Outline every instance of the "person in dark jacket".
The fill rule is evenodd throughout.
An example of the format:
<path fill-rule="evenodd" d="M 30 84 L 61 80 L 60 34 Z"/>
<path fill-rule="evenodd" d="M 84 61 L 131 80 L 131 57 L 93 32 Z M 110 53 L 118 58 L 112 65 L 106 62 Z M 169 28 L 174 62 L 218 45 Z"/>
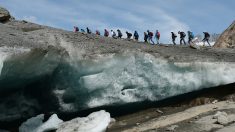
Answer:
<path fill-rule="evenodd" d="M 203 46 L 205 46 L 205 42 L 206 42 L 210 45 L 208 46 L 211 46 L 209 42 L 210 36 L 211 35 L 207 32 L 203 32 L 204 34 L 204 39 L 202 40 L 203 42 Z"/>
<path fill-rule="evenodd" d="M 134 38 L 137 42 L 139 38 L 139 35 L 137 31 L 135 31 L 134 34 Z"/>
<path fill-rule="evenodd" d="M 148 35 L 145 31 L 144 33 L 144 42 L 147 43 L 148 41 Z"/>
<path fill-rule="evenodd" d="M 74 32 L 79 32 L 79 28 L 76 26 L 74 26 Z"/>
<path fill-rule="evenodd" d="M 180 45 L 184 44 L 183 43 L 183 41 L 185 46 L 186 44 L 185 40 L 186 34 L 184 32 L 180 31 L 178 33 L 180 36 Z"/>
<path fill-rule="evenodd" d="M 127 39 L 131 39 L 132 35 L 132 34 L 126 31 L 127 37 Z"/>
<path fill-rule="evenodd" d="M 118 39 L 119 37 L 121 39 L 123 35 L 122 36 L 122 32 L 118 29 L 117 31 L 118 35 Z"/>
<path fill-rule="evenodd" d="M 109 32 L 106 28 L 104 31 L 104 36 L 107 37 L 109 36 Z"/>
<path fill-rule="evenodd" d="M 173 32 L 171 32 L 172 40 L 173 44 L 176 45 L 175 41 L 177 37 L 177 35 Z"/>
<path fill-rule="evenodd" d="M 90 29 L 87 27 L 86 29 L 88 34 L 91 34 L 92 33 Z"/>
<path fill-rule="evenodd" d="M 153 32 L 151 32 L 148 30 L 147 29 L 148 36 L 148 40 L 150 44 L 152 41 L 152 45 L 154 45 L 155 44 L 153 40 Z"/>

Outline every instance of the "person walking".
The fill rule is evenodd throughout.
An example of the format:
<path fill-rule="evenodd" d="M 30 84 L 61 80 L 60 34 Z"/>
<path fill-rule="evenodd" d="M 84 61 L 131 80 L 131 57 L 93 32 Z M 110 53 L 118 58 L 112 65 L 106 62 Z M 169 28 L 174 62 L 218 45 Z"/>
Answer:
<path fill-rule="evenodd" d="M 75 34 L 77 32 L 79 32 L 79 28 L 76 26 L 74 26 L 74 30 Z"/>
<path fill-rule="evenodd" d="M 126 30 L 127 38 L 127 39 L 131 39 L 132 35 L 132 34 L 127 31 Z"/>
<path fill-rule="evenodd" d="M 117 39 L 116 33 L 112 30 L 111 29 L 111 34 L 112 38 Z"/>
<path fill-rule="evenodd" d="M 159 44 L 161 43 L 159 43 L 160 39 L 160 33 L 157 29 L 155 35 L 156 41 L 156 43 Z"/>
<path fill-rule="evenodd" d="M 154 45 L 155 44 L 153 40 L 153 32 L 151 32 L 148 30 L 147 29 L 148 36 L 148 40 L 150 44 L 152 41 L 152 45 Z"/>
<path fill-rule="evenodd" d="M 105 37 L 109 37 L 109 32 L 106 28 L 104 31 L 104 35 Z"/>
<path fill-rule="evenodd" d="M 211 48 L 210 42 L 209 44 L 210 34 L 207 32 L 203 32 L 204 34 L 204 39 L 202 40 L 203 42 L 203 46 L 205 46 L 205 43 L 206 41 Z"/>
<path fill-rule="evenodd" d="M 96 30 L 96 35 L 100 35 L 100 31 L 98 30 Z"/>
<path fill-rule="evenodd" d="M 145 31 L 144 33 L 144 42 L 147 43 L 148 41 L 148 35 Z"/>
<path fill-rule="evenodd" d="M 173 32 L 171 32 L 172 37 L 172 41 L 174 45 L 176 45 L 175 41 L 177 37 L 177 35 Z"/>
<path fill-rule="evenodd" d="M 191 44 L 193 39 L 194 39 L 194 35 L 193 32 L 189 31 L 188 32 L 188 44 Z"/>
<path fill-rule="evenodd" d="M 117 31 L 118 35 L 118 39 L 119 37 L 121 39 L 123 35 L 122 36 L 122 32 L 118 29 Z"/>
<path fill-rule="evenodd" d="M 88 34 L 91 34 L 92 33 L 90 29 L 87 27 L 86 29 Z"/>
<path fill-rule="evenodd" d="M 134 34 L 134 38 L 137 42 L 139 38 L 139 35 L 137 31 L 135 31 Z"/>
<path fill-rule="evenodd" d="M 185 39 L 186 35 L 184 32 L 180 31 L 177 33 L 180 34 L 180 44 L 181 46 L 184 42 L 184 45 L 186 45 Z"/>

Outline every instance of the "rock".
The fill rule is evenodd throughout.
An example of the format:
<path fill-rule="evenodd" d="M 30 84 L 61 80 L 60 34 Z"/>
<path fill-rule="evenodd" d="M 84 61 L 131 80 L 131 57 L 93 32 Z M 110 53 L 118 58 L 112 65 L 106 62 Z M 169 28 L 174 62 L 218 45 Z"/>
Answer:
<path fill-rule="evenodd" d="M 0 7 L 0 23 L 4 23 L 10 20 L 11 16 L 9 12 L 9 11 L 4 8 Z"/>
<path fill-rule="evenodd" d="M 235 20 L 228 29 L 223 32 L 221 36 L 220 36 L 218 40 L 215 44 L 214 47 L 221 48 L 234 48 L 235 46 Z"/>
<path fill-rule="evenodd" d="M 160 110 L 158 109 L 155 111 L 161 114 L 162 114 L 164 113 Z"/>
<path fill-rule="evenodd" d="M 98 112 L 95 112 L 86 117 L 81 118 L 77 118 L 67 122 L 62 123 L 62 124 L 58 130 L 56 131 L 59 132 L 104 132 L 107 128 L 110 122 L 111 122 L 111 118 L 109 113 L 104 111 L 105 110 L 102 110 Z"/>
<path fill-rule="evenodd" d="M 26 122 L 22 123 L 22 124 L 19 128 L 19 132 L 42 132 L 56 130 L 63 121 L 58 118 L 56 114 L 52 115 L 44 124 L 43 122 L 44 118 L 44 114 L 40 114 L 42 115 L 39 115 L 35 117 L 28 119 Z"/>
<path fill-rule="evenodd" d="M 165 130 L 168 131 L 173 131 L 180 126 L 177 125 L 173 125 L 169 127 Z"/>
<path fill-rule="evenodd" d="M 223 125 L 227 125 L 229 122 L 228 116 L 226 112 L 220 112 L 220 111 L 216 113 L 213 117 L 213 119 L 217 119 L 217 122 L 216 123 Z"/>
<path fill-rule="evenodd" d="M 215 100 L 211 103 L 214 104 L 218 102 L 218 100 Z"/>

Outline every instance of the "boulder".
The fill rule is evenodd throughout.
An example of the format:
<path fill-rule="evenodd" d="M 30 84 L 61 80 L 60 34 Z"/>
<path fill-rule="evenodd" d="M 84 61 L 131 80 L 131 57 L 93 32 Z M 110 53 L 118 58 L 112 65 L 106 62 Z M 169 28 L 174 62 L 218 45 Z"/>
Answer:
<path fill-rule="evenodd" d="M 235 46 L 235 20 L 229 27 L 228 29 L 224 31 L 215 44 L 214 47 L 221 48 L 234 48 Z"/>
<path fill-rule="evenodd" d="M 226 112 L 220 112 L 220 111 L 216 113 L 213 117 L 213 119 L 217 119 L 217 123 L 221 125 L 227 125 L 229 122 L 228 116 Z"/>
<path fill-rule="evenodd" d="M 10 20 L 11 19 L 11 15 L 10 15 L 9 11 L 4 8 L 0 7 L 0 23 L 4 23 Z"/>

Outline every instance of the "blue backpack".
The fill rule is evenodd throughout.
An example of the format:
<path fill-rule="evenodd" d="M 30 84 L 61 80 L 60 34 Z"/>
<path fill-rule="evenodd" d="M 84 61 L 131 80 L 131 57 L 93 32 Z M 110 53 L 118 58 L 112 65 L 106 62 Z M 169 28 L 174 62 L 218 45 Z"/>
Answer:
<path fill-rule="evenodd" d="M 195 37 L 193 32 L 191 32 L 191 38 L 194 38 Z"/>

